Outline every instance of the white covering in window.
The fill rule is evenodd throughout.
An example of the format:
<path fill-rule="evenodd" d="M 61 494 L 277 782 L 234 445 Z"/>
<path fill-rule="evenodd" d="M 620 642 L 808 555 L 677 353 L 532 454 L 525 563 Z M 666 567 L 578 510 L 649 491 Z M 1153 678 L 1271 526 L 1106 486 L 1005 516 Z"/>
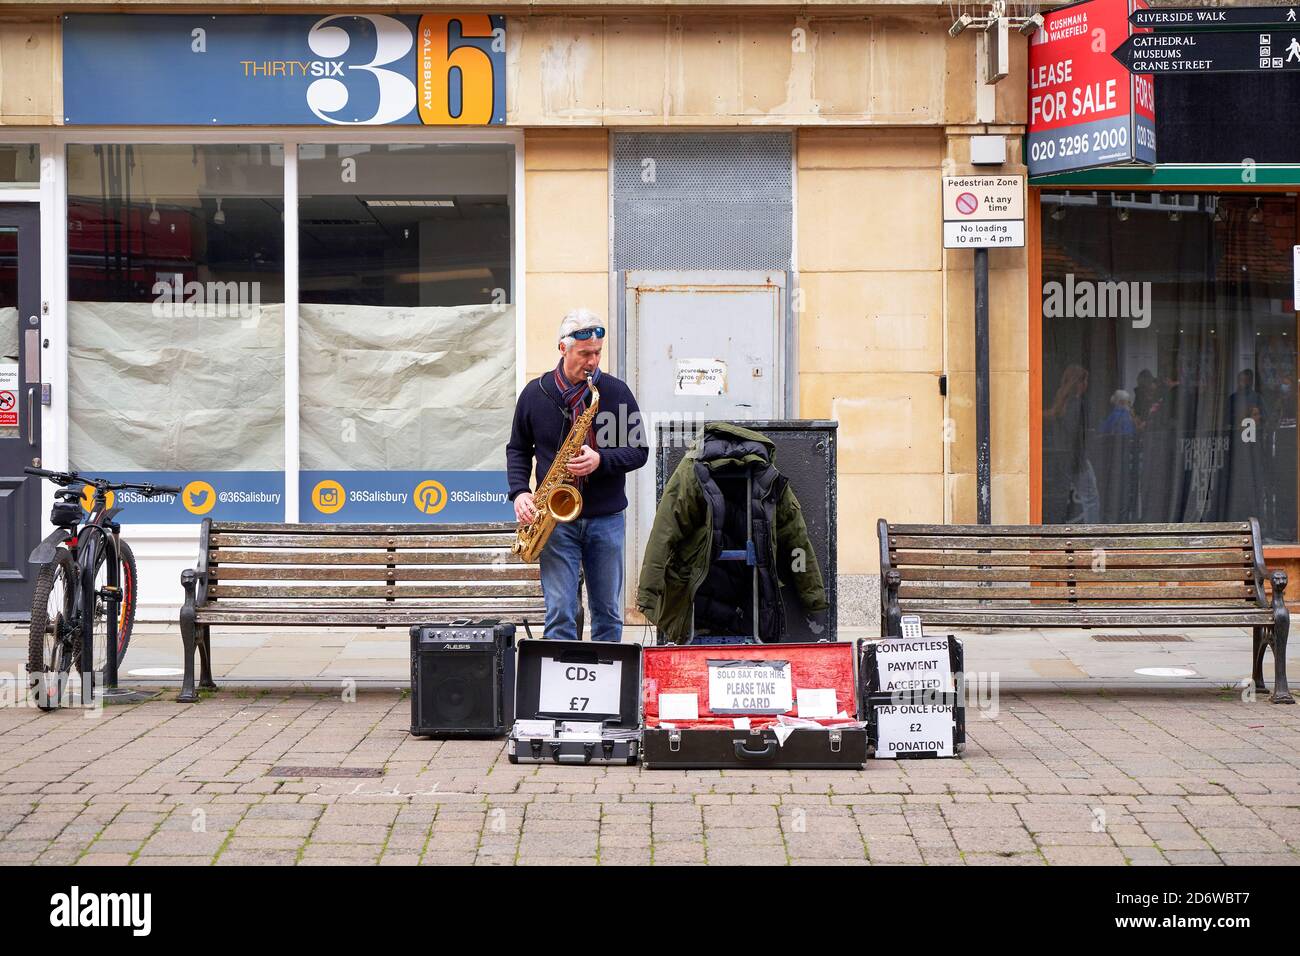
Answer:
<path fill-rule="evenodd" d="M 69 454 L 73 467 L 90 470 L 281 470 L 283 466 L 284 354 L 283 305 L 257 306 L 241 310 L 217 305 L 87 302 L 69 302 Z"/>
<path fill-rule="evenodd" d="M 408 307 L 305 304 L 300 306 L 300 460 L 302 469 L 409 470 L 503 470 L 512 417 L 515 393 L 515 311 L 511 305 L 472 305 L 449 307 Z"/>
<path fill-rule="evenodd" d="M 0 363 L 16 364 L 19 359 L 19 315 L 16 307 L 0 307 Z"/>

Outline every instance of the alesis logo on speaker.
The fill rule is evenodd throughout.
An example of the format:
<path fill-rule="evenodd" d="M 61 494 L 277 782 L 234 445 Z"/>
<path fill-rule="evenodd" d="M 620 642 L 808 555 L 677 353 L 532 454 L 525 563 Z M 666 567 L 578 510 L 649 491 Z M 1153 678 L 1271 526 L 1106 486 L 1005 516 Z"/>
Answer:
<path fill-rule="evenodd" d="M 473 645 L 461 643 L 462 644 L 444 644 L 441 649 L 446 651 L 463 650 L 471 650 Z"/>
<path fill-rule="evenodd" d="M 51 898 L 50 925 L 54 927 L 131 927 L 134 936 L 141 937 L 151 935 L 151 893 L 81 893 L 78 886 L 73 885 L 69 893 L 56 893 Z"/>

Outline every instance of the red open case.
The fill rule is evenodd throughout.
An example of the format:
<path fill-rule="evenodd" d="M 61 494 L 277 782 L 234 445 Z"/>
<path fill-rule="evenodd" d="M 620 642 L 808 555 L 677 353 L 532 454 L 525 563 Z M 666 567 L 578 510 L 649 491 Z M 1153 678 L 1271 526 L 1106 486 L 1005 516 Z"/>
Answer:
<path fill-rule="evenodd" d="M 643 707 L 645 723 L 641 756 L 647 769 L 729 768 L 748 767 L 777 769 L 864 768 L 867 750 L 866 731 L 858 718 L 855 676 L 855 651 L 852 643 L 825 642 L 813 644 L 658 646 L 644 649 Z M 789 699 L 784 698 L 787 671 Z"/>

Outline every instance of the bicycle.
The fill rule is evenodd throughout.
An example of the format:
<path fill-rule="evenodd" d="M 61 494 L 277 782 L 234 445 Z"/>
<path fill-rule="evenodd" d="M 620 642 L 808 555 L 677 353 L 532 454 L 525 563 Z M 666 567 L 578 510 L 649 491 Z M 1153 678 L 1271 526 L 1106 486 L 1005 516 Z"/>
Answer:
<path fill-rule="evenodd" d="M 127 651 L 136 613 L 138 569 L 132 548 L 120 537 L 120 525 L 114 520 L 124 509 L 109 506 L 109 492 L 134 489 L 147 498 L 164 493 L 180 493 L 179 487 L 121 482 L 77 474 L 27 467 L 24 472 L 60 485 L 50 517 L 54 530 L 30 553 L 29 562 L 39 565 L 32 602 L 28 662 L 29 688 L 39 709 L 52 710 L 61 707 L 73 663 L 81 676 L 82 702 L 92 701 L 95 680 L 115 686 L 118 668 Z M 94 489 L 87 514 L 80 502 L 90 488 Z"/>

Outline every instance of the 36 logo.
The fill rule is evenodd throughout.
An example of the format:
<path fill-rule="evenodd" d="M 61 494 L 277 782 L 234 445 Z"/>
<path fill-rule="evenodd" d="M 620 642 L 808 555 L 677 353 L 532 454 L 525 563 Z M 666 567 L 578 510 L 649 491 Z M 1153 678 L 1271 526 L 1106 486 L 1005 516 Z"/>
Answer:
<path fill-rule="evenodd" d="M 493 119 L 495 83 L 493 58 L 480 47 L 464 43 L 451 50 L 452 23 L 458 24 L 462 40 L 473 38 L 494 38 L 494 31 L 490 16 L 483 14 L 465 15 L 425 15 L 421 17 L 418 29 L 420 43 L 417 73 L 419 81 L 419 108 L 421 121 L 426 125 L 489 125 Z M 453 69 L 458 71 L 460 80 L 460 103 L 453 103 L 451 81 Z"/>
<path fill-rule="evenodd" d="M 336 21 L 365 19 L 373 27 L 375 47 L 372 58 L 367 63 L 346 65 L 349 76 L 354 70 L 372 74 L 377 85 L 378 104 L 374 114 L 366 119 L 337 115 L 347 107 L 351 92 L 339 68 L 312 82 L 306 92 L 306 104 L 321 121 L 337 125 L 379 125 L 400 122 L 418 106 L 420 121 L 427 125 L 481 125 L 493 123 L 499 85 L 497 71 L 504 69 L 504 55 L 496 56 L 471 41 L 491 39 L 491 51 L 497 51 L 505 27 L 493 28 L 492 17 L 486 14 L 422 15 L 414 31 L 397 18 L 380 14 L 336 14 L 317 21 L 307 35 L 308 46 L 316 56 L 326 59 L 342 58 L 352 45 L 352 35 Z M 419 38 L 415 72 L 419 83 L 392 66 L 407 57 Z M 452 72 L 458 75 L 458 96 L 453 97 Z M 458 28 L 460 42 L 453 48 L 453 25 Z"/>
<path fill-rule="evenodd" d="M 324 514 L 333 514 L 341 510 L 346 502 L 346 491 L 340 483 L 334 480 L 322 480 L 316 484 L 312 491 L 311 499 L 314 506 L 318 511 Z"/>
<path fill-rule="evenodd" d="M 426 515 L 432 515 L 441 511 L 447 503 L 447 492 L 445 486 L 436 480 L 427 480 L 422 482 L 414 489 L 413 502 L 416 508 Z"/>

